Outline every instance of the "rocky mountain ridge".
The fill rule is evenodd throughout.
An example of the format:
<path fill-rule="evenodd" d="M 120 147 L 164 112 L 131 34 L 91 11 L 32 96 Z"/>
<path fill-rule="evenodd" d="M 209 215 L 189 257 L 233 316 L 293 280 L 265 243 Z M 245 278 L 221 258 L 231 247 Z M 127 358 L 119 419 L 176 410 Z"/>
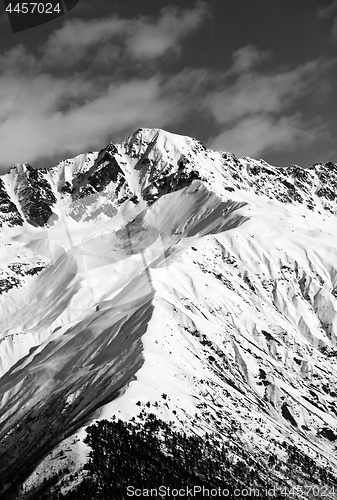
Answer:
<path fill-rule="evenodd" d="M 28 164 L 17 164 L 1 179 L 0 188 L 1 200 L 0 211 L 1 221 L 14 225 L 22 225 L 24 220 L 34 226 L 42 227 L 47 224 L 51 216 L 59 214 L 56 206 L 60 197 L 71 197 L 72 202 L 84 199 L 93 205 L 98 193 L 105 197 L 112 205 L 117 193 L 118 203 L 137 196 L 146 200 L 150 196 L 154 199 L 189 184 L 194 180 L 199 179 L 212 185 L 214 174 L 205 164 L 201 167 L 195 159 L 195 153 L 213 161 L 218 169 L 223 168 L 223 178 L 228 184 L 224 189 L 250 190 L 285 203 L 299 202 L 304 204 L 311 210 L 322 207 L 331 213 L 336 214 L 337 166 L 330 162 L 323 164 L 317 163 L 311 167 L 303 168 L 296 165 L 289 167 L 274 167 L 261 160 L 254 160 L 250 158 L 237 159 L 232 153 L 211 152 L 199 141 L 185 137 L 185 146 L 175 159 L 165 148 L 165 141 L 157 130 L 151 135 L 143 128 L 133 134 L 121 145 L 110 144 L 98 153 L 87 153 L 70 160 L 63 161 L 53 168 L 36 170 Z M 129 187 L 130 176 L 130 166 L 139 172 L 138 182 Z"/>

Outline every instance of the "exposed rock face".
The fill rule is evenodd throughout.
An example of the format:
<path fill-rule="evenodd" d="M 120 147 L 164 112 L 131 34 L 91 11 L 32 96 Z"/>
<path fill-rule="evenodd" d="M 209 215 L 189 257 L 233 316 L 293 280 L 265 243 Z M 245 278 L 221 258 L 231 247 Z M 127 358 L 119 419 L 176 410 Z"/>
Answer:
<path fill-rule="evenodd" d="M 24 486 L 54 474 L 52 458 L 61 450 L 68 450 L 70 436 L 94 419 L 116 415 L 127 420 L 149 410 L 191 432 L 215 432 L 228 446 L 230 460 L 237 461 L 238 446 L 286 484 L 292 470 L 292 481 L 301 486 L 336 477 L 337 395 L 337 197 L 337 167 L 331 163 L 304 169 L 298 166 L 274 167 L 261 160 L 237 159 L 233 154 L 208 150 L 198 141 L 159 130 L 139 129 L 121 144 L 110 144 L 100 152 L 84 154 L 49 169 L 36 171 L 27 164 L 15 166 L 0 183 L 0 216 L 3 226 L 0 236 L 2 308 L 0 312 L 0 475 L 4 486 L 25 481 L 41 461 L 37 472 Z M 293 472 L 294 464 L 299 467 L 297 480 Z M 310 464 L 310 469 L 301 468 L 300 463 Z"/>
<path fill-rule="evenodd" d="M 53 206 L 56 202 L 56 198 L 49 183 L 44 177 L 42 172 L 31 167 L 30 165 L 26 164 L 21 167 L 21 171 L 19 170 L 18 182 L 14 189 L 16 195 L 22 212 L 26 221 L 30 224 L 36 227 L 42 227 L 48 222 L 53 212 L 52 210 Z"/>
<path fill-rule="evenodd" d="M 6 188 L 1 178 L 0 181 L 0 205 L 1 223 L 4 222 L 8 223 L 10 226 L 17 225 L 23 225 L 23 219 L 16 206 L 14 202 L 10 198 L 10 197 L 6 191 Z"/>

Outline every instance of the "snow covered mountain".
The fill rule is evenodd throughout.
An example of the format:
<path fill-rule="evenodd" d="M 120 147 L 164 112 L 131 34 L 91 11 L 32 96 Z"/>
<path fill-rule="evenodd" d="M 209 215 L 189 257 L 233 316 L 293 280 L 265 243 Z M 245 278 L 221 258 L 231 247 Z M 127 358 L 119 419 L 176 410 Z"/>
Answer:
<path fill-rule="evenodd" d="M 54 474 L 66 463 L 71 473 L 86 461 L 85 427 L 94 420 L 115 416 L 128 421 L 143 409 L 198 435 L 213 431 L 230 447 L 236 442 L 269 471 L 286 479 L 295 464 L 289 462 L 290 450 L 296 450 L 302 463 L 314 463 L 327 480 L 337 476 L 337 166 L 329 162 L 304 169 L 298 166 L 277 167 L 249 158 L 237 159 L 233 154 L 208 150 L 199 141 L 160 130 L 140 129 L 121 144 L 111 144 L 98 153 L 86 153 L 46 170 L 35 170 L 27 164 L 14 166 L 0 181 L 0 275 L 0 488 L 4 496 L 23 483 L 23 493 Z M 315 484 L 309 473 L 297 464 L 299 484 Z M 281 464 L 276 470 L 272 456 Z"/>

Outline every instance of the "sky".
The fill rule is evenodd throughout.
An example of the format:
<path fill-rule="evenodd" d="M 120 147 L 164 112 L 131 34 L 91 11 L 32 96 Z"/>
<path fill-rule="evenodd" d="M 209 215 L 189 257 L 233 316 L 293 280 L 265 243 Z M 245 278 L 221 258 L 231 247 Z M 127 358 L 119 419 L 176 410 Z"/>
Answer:
<path fill-rule="evenodd" d="M 231 152 L 240 157 L 262 158 L 270 164 L 281 166 L 296 164 L 307 167 L 317 162 L 337 161 L 337 116 L 334 108 L 337 97 L 337 0 L 83 0 L 67 14 L 48 23 L 13 34 L 5 11 L 4 2 L 0 0 L 0 170 L 3 174 L 16 163 L 27 162 L 36 167 L 49 167 L 62 160 L 90 150 L 98 151 L 111 142 L 120 142 L 140 127 L 159 128 L 198 139 L 210 148 Z"/>

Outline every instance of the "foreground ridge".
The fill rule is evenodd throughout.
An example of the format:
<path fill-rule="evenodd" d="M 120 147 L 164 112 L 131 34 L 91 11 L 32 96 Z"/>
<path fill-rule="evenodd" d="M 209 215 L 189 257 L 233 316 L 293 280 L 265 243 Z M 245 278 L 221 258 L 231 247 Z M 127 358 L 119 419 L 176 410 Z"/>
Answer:
<path fill-rule="evenodd" d="M 0 248 L 2 265 L 0 319 L 0 491 L 9 498 L 33 498 L 44 484 L 46 499 L 57 491 L 65 493 L 85 477 L 88 448 L 85 427 L 97 420 L 116 418 L 124 422 L 146 422 L 149 414 L 190 436 L 211 435 L 227 454 L 228 470 L 233 471 L 239 462 L 247 474 L 237 482 L 262 485 L 269 472 L 280 487 L 331 485 L 336 482 L 337 398 L 336 346 L 337 322 L 337 285 L 336 208 L 337 168 L 333 163 L 318 164 L 306 170 L 300 167 L 273 167 L 262 160 L 238 159 L 233 154 L 209 150 L 197 140 L 156 129 L 139 129 L 121 144 L 110 144 L 99 152 L 80 155 L 49 169 L 36 170 L 27 164 L 14 166 L 1 180 L 0 187 Z"/>

